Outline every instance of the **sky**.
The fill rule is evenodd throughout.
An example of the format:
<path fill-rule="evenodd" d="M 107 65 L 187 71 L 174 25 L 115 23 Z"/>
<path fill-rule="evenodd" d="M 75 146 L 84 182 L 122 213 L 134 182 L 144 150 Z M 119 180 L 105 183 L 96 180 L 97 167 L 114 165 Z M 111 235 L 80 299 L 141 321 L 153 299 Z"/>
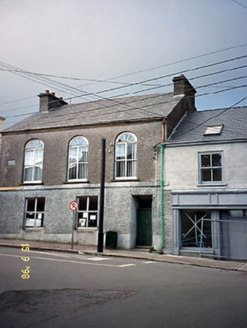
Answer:
<path fill-rule="evenodd" d="M 48 90 L 63 98 L 69 103 L 92 101 L 106 98 L 172 92 L 172 78 L 183 73 L 197 90 L 196 103 L 197 110 L 224 108 L 247 105 L 247 0 L 93 0 L 0 0 L 0 116 L 5 118 L 4 129 L 39 111 L 39 99 L 37 95 Z"/>

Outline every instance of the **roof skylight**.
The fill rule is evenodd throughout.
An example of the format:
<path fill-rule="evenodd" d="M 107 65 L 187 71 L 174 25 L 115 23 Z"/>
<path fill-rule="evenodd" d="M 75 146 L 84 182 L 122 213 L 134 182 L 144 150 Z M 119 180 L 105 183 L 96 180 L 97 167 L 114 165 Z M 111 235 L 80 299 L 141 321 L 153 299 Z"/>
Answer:
<path fill-rule="evenodd" d="M 217 135 L 221 134 L 223 128 L 223 124 L 219 125 L 217 125 L 207 126 L 206 130 L 204 134 L 205 135 Z"/>

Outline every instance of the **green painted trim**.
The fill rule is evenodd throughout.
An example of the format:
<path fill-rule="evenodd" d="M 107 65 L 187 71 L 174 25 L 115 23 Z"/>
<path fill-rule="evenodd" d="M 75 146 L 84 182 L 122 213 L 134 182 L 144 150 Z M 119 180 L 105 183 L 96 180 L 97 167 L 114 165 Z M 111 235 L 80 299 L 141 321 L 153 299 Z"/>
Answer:
<path fill-rule="evenodd" d="M 161 144 L 160 147 L 161 151 L 160 156 L 161 156 L 160 165 L 160 214 L 161 232 L 161 248 L 165 247 L 164 246 L 164 230 L 163 213 L 163 192 L 164 180 L 163 176 L 164 158 L 164 148 L 165 146 Z"/>

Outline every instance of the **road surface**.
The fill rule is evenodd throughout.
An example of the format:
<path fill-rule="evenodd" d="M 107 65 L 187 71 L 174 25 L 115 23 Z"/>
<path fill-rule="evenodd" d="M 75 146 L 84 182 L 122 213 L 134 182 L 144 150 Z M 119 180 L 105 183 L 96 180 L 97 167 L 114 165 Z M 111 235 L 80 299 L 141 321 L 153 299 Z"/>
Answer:
<path fill-rule="evenodd" d="M 0 277 L 0 328 L 69 328 L 98 328 L 136 328 L 182 328 L 186 327 L 209 328 L 247 328 L 247 274 L 242 272 L 224 271 L 216 269 L 202 268 L 186 265 L 172 264 L 149 261 L 77 254 L 53 252 L 25 251 L 18 249 L 0 247 L 0 258 L 1 262 Z"/>

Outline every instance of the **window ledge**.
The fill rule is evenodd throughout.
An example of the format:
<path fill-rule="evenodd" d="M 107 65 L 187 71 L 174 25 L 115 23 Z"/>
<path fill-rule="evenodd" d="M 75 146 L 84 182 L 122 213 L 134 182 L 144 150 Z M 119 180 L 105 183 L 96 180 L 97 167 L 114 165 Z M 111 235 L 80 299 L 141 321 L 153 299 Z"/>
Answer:
<path fill-rule="evenodd" d="M 112 179 L 111 182 L 128 182 L 137 181 L 141 181 L 137 178 L 114 178 L 116 179 Z"/>
<path fill-rule="evenodd" d="M 207 184 L 197 184 L 198 187 L 219 187 L 221 186 L 224 187 L 228 185 L 225 183 L 209 183 Z"/>
<path fill-rule="evenodd" d="M 31 232 L 32 231 L 43 231 L 44 229 L 44 227 L 24 227 L 24 230 L 27 231 Z"/>
<path fill-rule="evenodd" d="M 66 184 L 75 184 L 86 183 L 90 183 L 90 181 L 88 180 L 69 180 L 63 183 Z"/>
<path fill-rule="evenodd" d="M 24 182 L 20 184 L 24 186 L 31 185 L 43 185 L 45 184 L 41 181 L 35 181 L 33 182 Z"/>
<path fill-rule="evenodd" d="M 77 232 L 94 232 L 98 231 L 98 228 L 96 227 L 78 227 L 76 228 Z"/>

